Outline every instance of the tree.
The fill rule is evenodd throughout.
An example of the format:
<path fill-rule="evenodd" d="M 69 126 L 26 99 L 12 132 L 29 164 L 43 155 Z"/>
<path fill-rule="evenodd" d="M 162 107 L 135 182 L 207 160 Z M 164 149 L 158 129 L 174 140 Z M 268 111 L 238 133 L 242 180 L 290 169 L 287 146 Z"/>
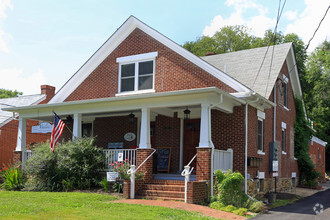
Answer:
<path fill-rule="evenodd" d="M 21 92 L 16 91 L 18 90 L 12 91 L 13 90 L 0 89 L 0 98 L 6 98 L 15 97 L 19 97 L 17 96 L 24 94 Z"/>
<path fill-rule="evenodd" d="M 330 143 L 330 136 L 329 138 L 330 130 L 330 67 L 330 41 L 325 41 L 318 47 L 314 51 L 309 57 L 307 62 L 306 69 L 306 82 L 309 86 L 304 90 L 306 98 L 305 99 L 306 108 L 310 118 L 314 121 L 314 128 L 317 132 L 317 137 L 329 143 Z M 327 150 L 327 155 L 330 156 L 329 150 Z M 328 163 L 328 169 L 330 169 L 330 163 Z"/>

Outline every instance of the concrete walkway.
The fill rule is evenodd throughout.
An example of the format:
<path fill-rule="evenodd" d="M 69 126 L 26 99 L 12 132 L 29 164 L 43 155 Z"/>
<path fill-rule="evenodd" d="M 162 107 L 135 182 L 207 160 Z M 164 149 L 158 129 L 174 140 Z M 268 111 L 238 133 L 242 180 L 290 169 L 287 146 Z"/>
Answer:
<path fill-rule="evenodd" d="M 242 220 L 247 218 L 245 217 L 236 215 L 232 213 L 222 211 L 213 209 L 206 206 L 197 205 L 195 204 L 191 204 L 180 202 L 170 201 L 154 200 L 150 200 L 128 199 L 123 199 L 121 200 L 116 200 L 111 202 L 114 202 L 132 204 L 137 204 L 154 206 L 169 207 L 167 208 L 179 209 L 188 211 L 192 211 L 201 213 L 203 215 L 212 217 L 217 218 L 233 220 Z"/>

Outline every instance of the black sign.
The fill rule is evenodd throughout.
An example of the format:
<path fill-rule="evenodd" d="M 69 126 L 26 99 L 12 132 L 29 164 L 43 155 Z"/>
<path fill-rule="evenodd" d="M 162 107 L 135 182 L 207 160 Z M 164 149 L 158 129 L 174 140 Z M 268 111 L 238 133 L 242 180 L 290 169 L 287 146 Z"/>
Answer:
<path fill-rule="evenodd" d="M 169 172 L 170 170 L 170 166 L 171 152 L 171 148 L 158 148 L 157 165 L 157 171 L 165 171 Z"/>

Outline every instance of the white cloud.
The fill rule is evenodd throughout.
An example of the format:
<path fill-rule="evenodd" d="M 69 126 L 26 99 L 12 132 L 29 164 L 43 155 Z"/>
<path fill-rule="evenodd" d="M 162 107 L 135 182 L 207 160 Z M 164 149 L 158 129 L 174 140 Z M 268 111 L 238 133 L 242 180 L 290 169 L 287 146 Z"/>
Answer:
<path fill-rule="evenodd" d="M 0 77 L 1 79 L 0 84 L 0 88 L 21 91 L 23 92 L 23 95 L 36 94 L 40 94 L 40 85 L 47 84 L 46 81 L 47 82 L 46 78 L 43 72 L 43 70 L 39 69 L 33 73 L 26 76 L 23 75 L 23 70 L 15 67 L 14 68 L 2 69 L 0 71 Z"/>
<path fill-rule="evenodd" d="M 288 20 L 291 21 L 296 19 L 298 11 L 297 13 L 297 9 L 296 11 L 287 11 L 284 13 L 284 17 Z"/>
<path fill-rule="evenodd" d="M 205 27 L 203 31 L 203 36 L 212 36 L 221 28 L 225 26 L 232 25 L 244 25 L 252 29 L 252 34 L 259 37 L 263 37 L 265 30 L 274 28 L 275 23 L 275 19 L 266 16 L 268 9 L 261 4 L 257 4 L 252 0 L 228 0 L 224 3 L 229 7 L 235 7 L 235 12 L 231 14 L 228 18 L 224 18 L 223 16 L 219 15 L 215 16 L 210 25 Z M 254 8 L 257 12 L 257 15 L 248 17 L 244 16 L 243 13 Z"/>
<path fill-rule="evenodd" d="M 317 3 L 313 0 L 305 0 L 306 9 L 302 13 L 298 14 L 296 18 L 292 23 L 288 24 L 286 29 L 285 34 L 290 33 L 296 33 L 300 37 L 301 37 L 305 44 L 307 44 L 317 27 L 325 12 L 329 5 L 329 0 L 318 0 Z M 329 11 L 327 15 L 321 25 L 315 36 L 311 42 L 308 51 L 310 52 L 314 50 L 317 46 L 325 40 L 330 40 L 330 14 Z"/>
<path fill-rule="evenodd" d="M 3 51 L 1 52 L 9 53 L 9 49 L 6 43 L 6 38 L 11 35 L 9 35 L 2 30 L 1 26 L 2 20 L 6 18 L 7 16 L 5 12 L 7 8 L 12 9 L 13 9 L 13 5 L 11 4 L 11 0 L 0 0 L 0 52 Z"/>

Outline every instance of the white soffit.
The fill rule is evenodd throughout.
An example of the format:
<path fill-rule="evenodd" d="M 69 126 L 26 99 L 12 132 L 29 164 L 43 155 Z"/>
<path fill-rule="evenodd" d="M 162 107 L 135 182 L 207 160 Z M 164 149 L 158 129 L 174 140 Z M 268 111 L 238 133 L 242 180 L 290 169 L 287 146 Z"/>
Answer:
<path fill-rule="evenodd" d="M 83 65 L 64 85 L 48 103 L 57 103 L 62 102 L 84 81 L 105 58 L 111 54 L 111 52 L 117 48 L 123 40 L 125 40 L 129 35 L 132 32 L 137 28 L 141 29 L 144 32 L 161 43 L 209 73 L 215 77 L 228 85 L 234 89 L 238 92 L 245 92 L 250 91 L 248 88 L 234 79 L 195 55 L 185 49 L 171 40 L 150 27 L 133 16 L 130 16 L 121 26 Z"/>

